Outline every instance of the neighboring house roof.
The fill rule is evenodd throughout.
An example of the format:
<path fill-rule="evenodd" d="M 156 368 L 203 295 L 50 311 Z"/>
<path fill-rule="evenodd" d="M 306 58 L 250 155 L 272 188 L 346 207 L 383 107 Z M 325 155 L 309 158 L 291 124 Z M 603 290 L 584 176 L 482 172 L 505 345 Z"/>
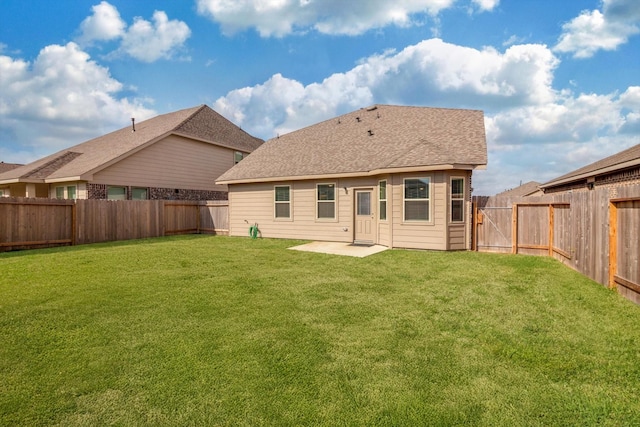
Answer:
<path fill-rule="evenodd" d="M 638 144 L 618 153 L 600 160 L 568 173 L 541 185 L 540 188 L 545 189 L 566 184 L 577 181 L 633 167 L 640 165 L 640 144 Z"/>
<path fill-rule="evenodd" d="M 473 110 L 379 105 L 355 111 L 270 140 L 217 179 L 217 183 L 234 183 L 337 176 L 359 176 L 401 171 L 456 168 L 469 169 L 486 166 L 487 154 L 483 111 Z"/>
<path fill-rule="evenodd" d="M 250 135 L 204 104 L 200 106 L 161 115 L 135 124 L 135 133 L 129 126 L 58 152 L 31 163 L 0 174 L 0 183 L 21 182 L 57 182 L 67 180 L 90 180 L 93 174 L 172 134 L 196 139 L 205 142 L 249 153 L 261 145 L 263 141 Z"/>
<path fill-rule="evenodd" d="M 24 165 L 20 164 L 6 163 L 2 161 L 1 163 L 0 161 L 0 174 L 17 168 Z"/>
<path fill-rule="evenodd" d="M 501 197 L 516 197 L 529 196 L 541 192 L 539 187 L 541 183 L 534 181 L 530 181 L 515 188 L 501 192 L 495 195 Z"/>

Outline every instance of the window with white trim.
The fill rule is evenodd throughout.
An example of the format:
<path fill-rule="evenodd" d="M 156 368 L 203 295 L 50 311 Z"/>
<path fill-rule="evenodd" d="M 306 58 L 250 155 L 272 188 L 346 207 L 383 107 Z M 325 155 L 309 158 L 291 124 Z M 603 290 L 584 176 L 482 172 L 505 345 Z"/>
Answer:
<path fill-rule="evenodd" d="M 317 219 L 335 219 L 335 184 L 317 184 Z"/>
<path fill-rule="evenodd" d="M 423 178 L 408 178 L 404 180 L 404 221 L 430 221 L 430 177 L 425 177 Z"/>
<path fill-rule="evenodd" d="M 75 186 L 59 186 L 55 188 L 56 194 L 56 198 L 59 199 L 76 199 L 77 197 L 77 187 Z"/>
<path fill-rule="evenodd" d="M 276 219 L 291 219 L 291 203 L 290 186 L 274 186 L 274 214 Z"/>
<path fill-rule="evenodd" d="M 387 187 L 387 180 L 379 181 L 379 220 L 387 220 L 387 193 L 386 195 Z"/>
<path fill-rule="evenodd" d="M 460 177 L 452 177 L 450 181 L 450 218 L 451 222 L 464 222 L 465 213 L 464 212 L 464 178 Z"/>

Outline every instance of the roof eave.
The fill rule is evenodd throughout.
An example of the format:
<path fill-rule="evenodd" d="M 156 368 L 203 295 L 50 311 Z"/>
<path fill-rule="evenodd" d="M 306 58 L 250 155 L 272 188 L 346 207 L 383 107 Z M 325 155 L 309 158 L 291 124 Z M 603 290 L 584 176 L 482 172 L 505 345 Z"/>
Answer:
<path fill-rule="evenodd" d="M 7 184 L 26 183 L 44 183 L 43 179 L 28 178 L 24 178 L 18 177 L 20 178 L 13 178 L 0 180 L 0 184 Z"/>
<path fill-rule="evenodd" d="M 186 133 L 180 132 L 171 132 L 170 134 L 198 141 L 225 148 L 231 149 L 245 153 L 250 153 L 246 149 L 236 146 L 202 138 L 196 137 L 192 135 Z"/>
<path fill-rule="evenodd" d="M 374 169 L 370 171 L 364 171 L 344 173 L 322 174 L 314 175 L 282 176 L 255 178 L 248 178 L 233 180 L 227 180 L 215 181 L 219 185 L 240 184 L 266 182 L 311 180 L 320 179 L 333 179 L 359 177 L 366 177 L 387 174 L 407 173 L 418 172 L 427 172 L 439 170 L 466 170 L 485 169 L 487 165 L 459 164 L 444 164 L 440 165 L 418 166 L 407 167 Z"/>
<path fill-rule="evenodd" d="M 640 158 L 618 164 L 577 175 L 571 176 L 561 180 L 554 180 L 546 183 L 539 186 L 540 189 L 544 189 L 554 187 L 565 184 L 605 174 L 619 170 L 640 165 Z"/>
<path fill-rule="evenodd" d="M 62 182 L 79 181 L 88 181 L 87 179 L 82 177 L 83 176 L 69 176 L 67 177 L 62 177 L 49 179 L 45 179 L 44 182 L 47 183 L 58 183 Z"/>

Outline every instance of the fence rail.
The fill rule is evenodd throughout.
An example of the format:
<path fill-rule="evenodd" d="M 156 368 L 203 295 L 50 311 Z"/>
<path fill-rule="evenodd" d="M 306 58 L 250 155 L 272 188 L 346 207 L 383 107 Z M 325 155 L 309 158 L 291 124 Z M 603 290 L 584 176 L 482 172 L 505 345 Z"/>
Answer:
<path fill-rule="evenodd" d="M 547 195 L 539 197 L 474 197 L 473 244 L 477 251 L 519 253 L 538 255 L 550 255 L 603 285 L 615 288 L 626 297 L 640 304 L 640 191 L 640 184 L 614 187 L 598 188 L 559 195 Z"/>
<path fill-rule="evenodd" d="M 228 201 L 173 201 L 153 200 L 145 201 L 63 200 L 12 198 L 0 198 L 0 252 L 5 251 L 103 242 L 165 236 L 179 234 L 228 234 Z"/>

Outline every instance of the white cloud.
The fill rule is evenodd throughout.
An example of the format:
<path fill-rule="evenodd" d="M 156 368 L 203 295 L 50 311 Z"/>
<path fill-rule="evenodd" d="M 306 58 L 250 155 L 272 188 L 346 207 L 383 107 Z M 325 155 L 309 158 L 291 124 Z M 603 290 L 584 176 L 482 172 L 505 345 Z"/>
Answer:
<path fill-rule="evenodd" d="M 453 6 L 456 0 L 378 0 L 356 1 L 332 0 L 313 1 L 307 0 L 197 0 L 198 13 L 209 17 L 220 24 L 223 32 L 228 35 L 250 28 L 255 28 L 262 37 L 280 37 L 293 33 L 314 30 L 324 34 L 339 35 L 356 35 L 365 33 L 369 30 L 394 25 L 402 27 L 418 24 L 421 16 L 425 14 L 433 18 L 440 12 Z M 500 0 L 471 0 L 480 10 L 487 11 L 497 6 Z"/>
<path fill-rule="evenodd" d="M 121 18 L 117 9 L 106 1 L 102 1 L 100 4 L 92 7 L 93 14 L 85 19 L 80 26 L 80 35 L 77 40 L 81 45 L 89 46 L 101 41 L 120 40 L 120 46 L 116 51 L 111 53 L 108 57 L 115 57 L 123 54 L 144 62 L 153 62 L 160 59 L 171 59 L 177 51 L 183 48 L 185 41 L 191 36 L 191 31 L 185 22 L 177 20 L 170 20 L 165 12 L 155 10 L 151 22 L 139 17 L 134 18 L 133 24 L 127 28 L 126 24 Z"/>
<path fill-rule="evenodd" d="M 83 20 L 80 26 L 80 30 L 81 34 L 78 39 L 78 43 L 83 44 L 91 44 L 96 41 L 106 41 L 120 38 L 124 33 L 126 26 L 125 22 L 121 18 L 117 9 L 106 1 L 102 1 L 101 3 L 92 7 L 93 14 Z"/>
<path fill-rule="evenodd" d="M 544 45 L 526 45 L 512 46 L 503 53 L 491 48 L 479 50 L 449 44 L 435 38 L 408 47 L 399 53 L 389 52 L 368 58 L 347 72 L 334 74 L 321 82 L 303 86 L 300 82 L 275 75 L 263 84 L 232 91 L 216 101 L 215 107 L 222 113 L 256 134 L 266 138 L 272 137 L 275 132 L 284 133 L 348 111 L 375 103 L 438 105 L 457 107 L 485 108 L 494 105 L 536 105 L 552 102 L 556 95 L 551 86 L 553 71 L 558 61 Z"/>
<path fill-rule="evenodd" d="M 123 36 L 122 42 L 120 50 L 137 59 L 146 62 L 153 62 L 161 58 L 170 59 L 178 48 L 182 46 L 186 40 L 190 37 L 191 32 L 188 26 L 184 22 L 176 20 L 169 20 L 165 12 L 159 11 L 155 11 L 153 15 L 153 23 L 145 20 L 139 17 L 135 18 L 134 22 Z"/>
<path fill-rule="evenodd" d="M 140 119 L 151 117 L 155 112 L 145 107 L 141 101 L 116 96 L 122 89 L 122 84 L 111 77 L 108 70 L 94 62 L 77 44 L 71 42 L 64 46 L 52 45 L 43 48 L 33 63 L 0 55 L 0 92 L 4 95 L 0 99 L 0 132 L 2 141 L 11 145 L 14 141 L 27 141 L 27 146 L 15 147 L 15 151 L 29 152 L 37 157 L 123 126 L 134 116 Z"/>
<path fill-rule="evenodd" d="M 598 50 L 614 50 L 619 46 L 627 42 L 630 36 L 640 33 L 640 3 L 636 0 L 605 0 L 603 4 L 603 11 L 598 10 L 584 11 L 577 17 L 562 26 L 563 30 L 558 42 L 554 48 L 555 52 L 572 53 L 575 58 L 588 58 L 594 55 Z"/>

